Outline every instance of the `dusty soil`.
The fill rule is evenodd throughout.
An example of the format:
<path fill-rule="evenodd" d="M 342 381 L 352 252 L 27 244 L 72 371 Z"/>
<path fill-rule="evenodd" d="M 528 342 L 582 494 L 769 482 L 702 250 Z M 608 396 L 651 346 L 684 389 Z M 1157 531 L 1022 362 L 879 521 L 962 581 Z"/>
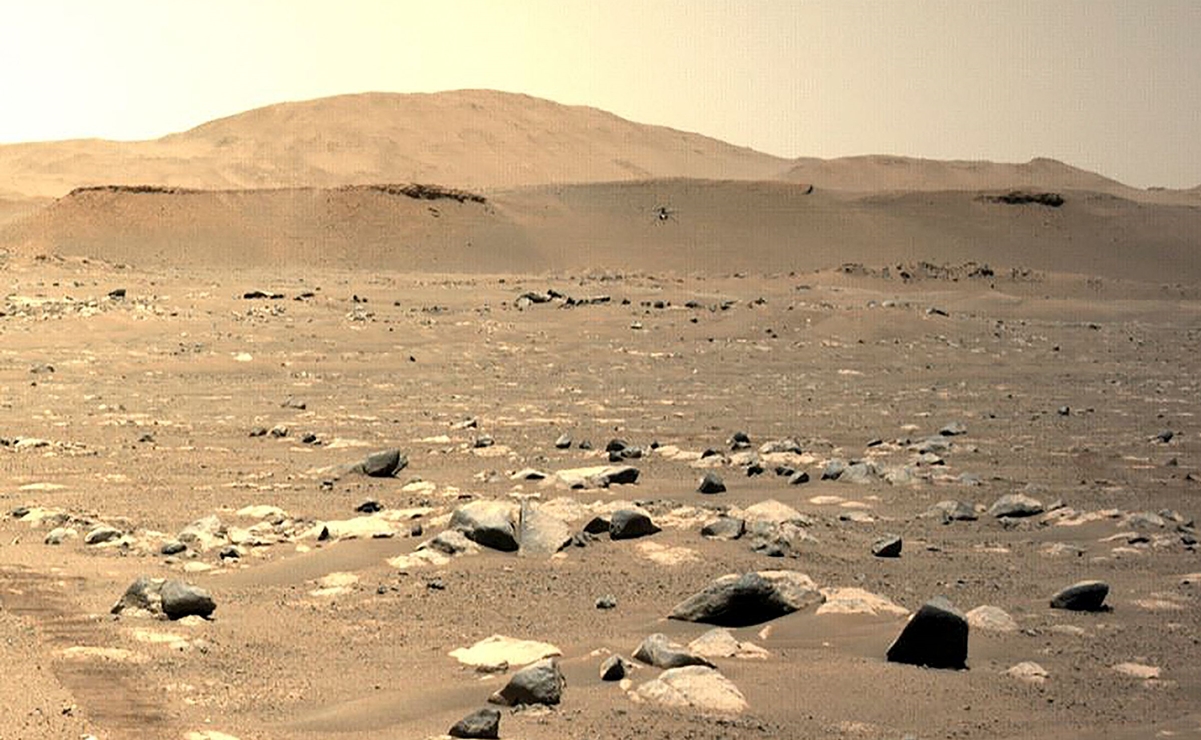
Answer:
<path fill-rule="evenodd" d="M 997 259 L 992 278 L 897 277 L 895 261 L 790 275 L 666 272 L 458 275 L 313 268 L 120 267 L 92 259 L 12 259 L 0 273 L 0 423 L 3 508 L 44 507 L 71 517 L 81 537 L 44 545 L 49 526 L 6 515 L 0 525 L 0 629 L 4 635 L 0 737 L 163 737 L 382 738 L 438 736 L 502 685 L 503 678 L 462 667 L 446 653 L 496 633 L 558 645 L 568 682 L 562 705 L 548 712 L 504 712 L 503 738 L 1054 737 L 1201 736 L 1201 618 L 1197 552 L 1175 525 L 1134 531 L 1124 514 L 1170 509 L 1191 520 L 1201 493 L 1201 425 L 1196 416 L 1201 304 L 1191 289 L 1017 269 Z M 883 660 L 905 617 L 831 616 L 804 611 L 735 633 L 771 652 L 766 660 L 717 660 L 750 704 L 740 717 L 648 707 L 597 676 L 606 649 L 628 655 L 652 631 L 688 641 L 707 628 L 663 619 L 672 606 L 721 574 L 779 568 L 801 570 L 822 586 L 859 586 L 912 610 L 941 594 L 964 610 L 991 603 L 1013 615 L 1019 632 L 971 632 L 967 671 L 932 671 Z M 445 515 L 469 498 L 507 499 L 516 493 L 593 502 L 638 501 L 664 522 L 695 516 L 644 540 L 594 542 L 545 560 L 486 550 L 439 566 L 400 569 L 387 563 L 445 527 Z M 366 497 L 392 510 L 424 506 L 423 534 L 323 542 L 295 535 L 223 560 L 215 549 L 169 559 L 157 553 L 158 540 L 211 513 L 233 526 L 242 507 L 268 503 L 307 523 L 348 519 Z M 648 447 L 723 451 L 736 430 L 758 444 L 791 436 L 811 456 L 809 484 L 721 465 L 728 492 L 707 497 L 694 491 L 701 468 Z M 719 510 L 771 498 L 814 519 L 794 558 L 768 558 L 741 541 L 706 540 L 699 525 Z M 107 615 L 118 595 L 138 576 L 180 577 L 208 589 L 219 604 L 212 620 L 182 624 Z M 637 485 L 578 491 L 508 477 L 526 466 L 551 471 L 602 463 L 601 452 L 553 446 L 562 432 L 602 448 L 614 436 L 648 448 Z M 911 462 L 909 445 L 955 420 L 967 427 L 937 464 L 904 485 L 817 480 L 829 458 Z M 984 504 L 1020 490 L 1083 512 L 1117 510 L 1075 527 L 1041 516 L 1005 524 L 991 517 L 949 524 L 918 516 L 942 499 Z M 1060 587 L 1090 577 L 1110 583 L 1109 613 L 1080 614 L 1049 609 L 1048 598 Z M 403 449 L 411 464 L 393 480 L 329 472 L 386 446 Z M 609 303 L 565 308 L 562 300 L 518 307 L 520 294 L 549 289 L 574 297 L 611 296 Z M 81 535 L 97 521 L 126 532 L 124 544 L 84 545 Z M 873 558 L 869 546 L 885 532 L 904 536 L 900 559 Z M 1003 673 L 1019 661 L 1037 661 L 1050 675 L 1037 686 Z M 682 564 L 656 563 L 645 543 L 684 550 Z M 1131 662 L 1160 668 L 1157 679 L 1135 678 L 1112 667 Z M 333 572 L 358 576 L 341 592 L 318 591 Z M 244 300 L 255 289 L 284 294 L 280 299 Z M 659 672 L 645 665 L 633 673 L 636 686 Z M 248 434 L 286 424 L 286 438 Z M 615 610 L 593 606 L 606 593 L 617 597 Z M 845 521 L 849 511 L 867 511 L 873 521 Z M 496 445 L 472 446 L 485 433 Z"/>

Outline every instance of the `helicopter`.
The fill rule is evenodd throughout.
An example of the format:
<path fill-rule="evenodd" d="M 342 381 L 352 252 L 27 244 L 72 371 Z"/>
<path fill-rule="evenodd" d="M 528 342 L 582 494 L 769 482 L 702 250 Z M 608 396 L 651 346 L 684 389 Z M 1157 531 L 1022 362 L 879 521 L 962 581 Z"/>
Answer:
<path fill-rule="evenodd" d="M 677 212 L 668 206 L 657 206 L 652 210 L 658 222 L 665 222 L 669 220 L 672 220 Z"/>

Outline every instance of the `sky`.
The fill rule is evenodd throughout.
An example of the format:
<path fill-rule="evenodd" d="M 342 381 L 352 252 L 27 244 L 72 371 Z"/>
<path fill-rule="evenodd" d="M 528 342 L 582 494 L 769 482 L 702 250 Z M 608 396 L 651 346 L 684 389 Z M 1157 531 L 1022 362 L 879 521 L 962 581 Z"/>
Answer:
<path fill-rule="evenodd" d="M 1138 186 L 1194 187 L 1201 182 L 1201 0 L 954 1 L 779 0 L 337 0 L 0 0 L 0 143 L 94 137 L 124 140 L 153 138 L 271 103 L 366 91 L 416 92 L 485 87 L 600 108 L 629 119 L 693 131 L 784 157 L 874 154 L 1016 162 L 1047 156 Z"/>

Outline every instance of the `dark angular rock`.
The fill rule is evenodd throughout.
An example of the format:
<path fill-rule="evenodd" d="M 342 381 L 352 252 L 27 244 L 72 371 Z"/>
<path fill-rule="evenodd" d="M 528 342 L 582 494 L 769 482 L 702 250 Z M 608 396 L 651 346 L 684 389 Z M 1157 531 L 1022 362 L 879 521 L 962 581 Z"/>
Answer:
<path fill-rule="evenodd" d="M 939 430 L 939 434 L 944 437 L 949 436 L 959 436 L 967 433 L 966 425 L 958 421 L 953 421 L 944 426 Z"/>
<path fill-rule="evenodd" d="M 177 540 L 170 540 L 163 543 L 160 548 L 160 554 L 168 556 L 178 554 L 186 550 L 187 548 L 185 544 Z"/>
<path fill-rule="evenodd" d="M 633 655 L 635 659 L 647 664 L 661 668 L 675 668 L 690 665 L 703 665 L 713 667 L 712 663 L 703 657 L 691 653 L 684 647 L 670 641 L 663 633 L 655 633 L 644 639 Z"/>
<path fill-rule="evenodd" d="M 753 462 L 746 467 L 746 476 L 751 477 L 761 475 L 765 472 L 765 468 L 758 462 Z"/>
<path fill-rule="evenodd" d="M 808 473 L 804 471 L 793 473 L 789 478 L 788 483 L 791 485 L 801 485 L 810 481 L 810 477 Z"/>
<path fill-rule="evenodd" d="M 739 431 L 734 433 L 729 440 L 731 450 L 735 451 L 748 449 L 751 445 L 750 437 L 744 432 Z"/>
<path fill-rule="evenodd" d="M 909 621 L 887 651 L 887 661 L 935 668 L 956 669 L 966 669 L 969 627 L 966 617 L 961 613 L 944 597 L 935 597 L 922 606 Z"/>
<path fill-rule="evenodd" d="M 719 626 L 738 627 L 755 625 L 823 602 L 824 598 L 810 579 L 805 575 L 791 571 L 768 571 L 759 573 L 733 574 L 717 578 L 702 590 L 677 605 L 669 615 L 670 619 L 711 624 Z"/>
<path fill-rule="evenodd" d="M 895 558 L 900 557 L 903 544 L 901 536 L 887 536 L 876 541 L 872 546 L 871 551 L 874 556 L 882 558 Z"/>
<path fill-rule="evenodd" d="M 354 511 L 360 513 L 367 513 L 367 514 L 379 512 L 384 508 L 380 503 L 373 499 L 366 499 L 354 507 Z"/>
<path fill-rule="evenodd" d="M 618 438 L 614 438 L 609 441 L 606 446 L 605 451 L 611 453 L 615 452 L 619 453 L 624 449 L 629 446 L 627 441 Z"/>
<path fill-rule="evenodd" d="M 164 582 L 160 590 L 162 610 L 167 617 L 173 620 L 194 615 L 208 618 L 216 608 L 216 604 L 209 593 L 204 589 L 173 579 Z"/>
<path fill-rule="evenodd" d="M 483 708 L 464 717 L 451 727 L 448 734 L 454 738 L 475 738 L 494 739 L 499 738 L 499 726 L 501 715 L 499 710 L 491 708 Z"/>
<path fill-rule="evenodd" d="M 821 476 L 821 480 L 838 480 L 847 468 L 845 461 L 838 459 L 828 461 L 824 468 Z"/>
<path fill-rule="evenodd" d="M 371 477 L 391 477 L 407 466 L 409 460 L 396 449 L 391 449 L 372 453 L 362 462 L 362 472 Z"/>
<path fill-rule="evenodd" d="M 1052 608 L 1076 611 L 1087 611 L 1091 612 L 1102 611 L 1106 609 L 1104 603 L 1109 591 L 1109 585 L 1101 581 L 1092 580 L 1079 582 L 1063 589 L 1056 593 L 1051 599 L 1050 604 Z"/>
<path fill-rule="evenodd" d="M 743 536 L 746 530 L 745 520 L 734 517 L 722 516 L 716 520 L 708 523 L 702 527 L 701 532 L 702 536 L 725 540 L 735 540 Z"/>
<path fill-rule="evenodd" d="M 560 703 L 565 680 L 556 659 L 551 658 L 536 662 L 514 673 L 507 685 L 488 699 L 490 703 L 512 706 L 540 704 L 547 705 L 556 705 Z"/>
<path fill-rule="evenodd" d="M 608 610 L 616 608 L 617 604 L 616 597 L 607 594 L 597 599 L 595 603 L 595 608 L 603 610 Z"/>
<path fill-rule="evenodd" d="M 619 681 L 627 676 L 630 667 L 626 660 L 619 655 L 615 654 L 608 657 L 600 666 L 600 676 L 602 681 Z"/>
<path fill-rule="evenodd" d="M 588 521 L 583 528 L 583 532 L 590 534 L 599 534 L 606 533 L 610 531 L 611 524 L 609 520 L 601 516 L 597 516 Z"/>
<path fill-rule="evenodd" d="M 622 509 L 611 514 L 609 530 L 610 538 L 614 540 L 631 539 L 651 535 L 661 531 L 645 513 L 630 509 Z"/>
<path fill-rule="evenodd" d="M 727 491 L 725 484 L 719 476 L 710 471 L 705 473 L 698 486 L 697 491 L 703 494 L 715 494 Z"/>

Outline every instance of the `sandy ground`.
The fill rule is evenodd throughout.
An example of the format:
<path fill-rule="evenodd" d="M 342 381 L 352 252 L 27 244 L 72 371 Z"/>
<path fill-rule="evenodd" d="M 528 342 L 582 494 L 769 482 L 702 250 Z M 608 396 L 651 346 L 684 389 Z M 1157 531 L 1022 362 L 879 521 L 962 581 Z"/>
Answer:
<path fill-rule="evenodd" d="M 460 666 L 447 652 L 497 633 L 558 646 L 568 683 L 561 706 L 549 711 L 503 712 L 501 738 L 1029 737 L 1198 737 L 1201 666 L 1198 556 L 1175 526 L 1132 525 L 1127 513 L 1171 509 L 1188 520 L 1197 514 L 1201 436 L 1196 414 L 1201 302 L 1160 285 L 1019 270 L 999 259 L 992 278 L 897 277 L 895 262 L 793 275 L 667 272 L 458 275 L 333 269 L 121 268 L 98 260 L 12 258 L 1 271 L 0 422 L 3 508 L 39 507 L 63 513 L 81 536 L 44 545 L 51 524 L 6 515 L 0 526 L 0 628 L 3 638 L 1 737 L 198 738 L 423 738 L 441 735 L 505 680 Z M 905 617 L 796 613 L 735 634 L 768 650 L 766 660 L 716 659 L 750 705 L 739 717 L 647 706 L 597 676 L 606 650 L 629 655 L 653 631 L 687 642 L 708 628 L 663 619 L 674 605 L 721 574 L 779 568 L 805 572 L 823 587 L 860 587 L 912 610 L 939 593 L 965 611 L 989 603 L 1013 615 L 1018 632 L 971 631 L 967 671 L 939 671 L 887 663 L 883 655 Z M 399 568 L 388 562 L 444 528 L 447 514 L 470 498 L 509 500 L 516 494 L 599 505 L 638 500 L 665 529 L 639 541 L 598 540 L 549 559 L 486 551 L 437 566 Z M 708 497 L 695 492 L 701 464 L 660 450 L 724 450 L 736 430 L 759 443 L 790 437 L 801 443 L 813 481 L 802 486 L 718 462 L 729 491 Z M 721 510 L 770 499 L 790 505 L 813 520 L 792 558 L 773 558 L 751 551 L 748 542 L 704 539 L 698 529 Z M 242 545 L 240 559 L 221 559 L 216 548 L 166 559 L 156 546 L 192 521 L 214 513 L 231 528 L 254 523 L 236 511 L 257 503 L 280 507 L 295 525 L 274 545 Z M 106 614 L 128 583 L 139 575 L 183 578 L 209 590 L 219 605 L 211 621 L 172 623 Z M 553 446 L 563 432 L 601 448 L 614 436 L 648 448 L 637 485 L 582 491 L 508 477 L 525 466 L 551 471 L 604 463 L 599 452 Z M 915 479 L 898 485 L 817 480 L 829 458 L 914 462 L 910 445 L 956 420 L 966 427 L 937 465 L 918 465 Z M 946 524 L 919 515 L 944 498 L 983 505 L 1018 490 L 1096 518 L 1070 527 L 1051 515 L 1005 524 L 991 517 Z M 390 537 L 320 542 L 303 534 L 312 523 L 350 519 L 366 497 L 393 511 L 422 507 Z M 1049 609 L 1048 598 L 1059 587 L 1090 577 L 1110 583 L 1109 613 L 1081 614 Z M 386 446 L 403 449 L 411 464 L 393 480 L 330 472 Z M 577 298 L 608 295 L 610 303 L 566 308 L 561 300 L 518 307 L 520 294 L 549 289 Z M 874 558 L 869 546 L 886 532 L 904 536 L 900 559 Z M 82 535 L 100 521 L 127 535 L 115 545 L 84 545 Z M 1050 676 L 1040 685 L 1004 673 L 1023 661 L 1036 661 Z M 1160 669 L 1150 680 L 1114 670 L 1127 662 Z M 659 673 L 643 665 L 632 674 L 635 687 Z M 244 300 L 255 289 L 283 294 L 279 299 Z M 248 434 L 286 424 L 288 437 Z M 612 611 L 593 606 L 606 593 L 617 597 Z"/>

